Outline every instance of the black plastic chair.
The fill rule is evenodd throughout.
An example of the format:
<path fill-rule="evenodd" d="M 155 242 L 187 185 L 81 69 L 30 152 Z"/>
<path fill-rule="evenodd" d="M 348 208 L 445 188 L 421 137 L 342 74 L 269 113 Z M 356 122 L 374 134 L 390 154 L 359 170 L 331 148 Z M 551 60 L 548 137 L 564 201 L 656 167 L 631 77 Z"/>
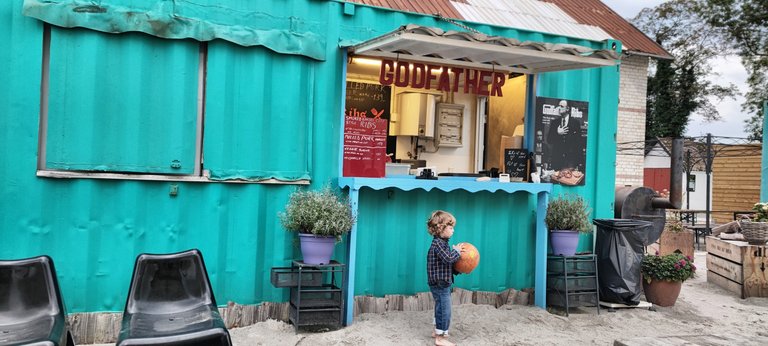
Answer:
<path fill-rule="evenodd" d="M 178 253 L 161 255 L 153 254 L 140 254 L 136 260 L 117 345 L 231 345 L 231 339 L 218 310 L 201 253 L 196 249 Z"/>
<path fill-rule="evenodd" d="M 0 345 L 28 345 L 75 346 L 74 339 L 68 328 L 66 316 L 66 311 L 60 291 L 52 259 L 46 255 L 32 258 L 17 260 L 0 260 Z"/>

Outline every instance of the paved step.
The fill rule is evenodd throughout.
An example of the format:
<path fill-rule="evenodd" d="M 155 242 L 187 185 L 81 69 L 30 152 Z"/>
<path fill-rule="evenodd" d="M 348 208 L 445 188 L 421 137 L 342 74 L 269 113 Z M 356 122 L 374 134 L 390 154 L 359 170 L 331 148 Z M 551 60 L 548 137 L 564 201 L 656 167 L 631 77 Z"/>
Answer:
<path fill-rule="evenodd" d="M 703 346 L 721 346 L 744 345 L 759 345 L 766 340 L 752 340 L 740 335 L 683 335 L 681 336 L 657 337 L 641 337 L 617 340 L 614 341 L 614 346 Z"/>

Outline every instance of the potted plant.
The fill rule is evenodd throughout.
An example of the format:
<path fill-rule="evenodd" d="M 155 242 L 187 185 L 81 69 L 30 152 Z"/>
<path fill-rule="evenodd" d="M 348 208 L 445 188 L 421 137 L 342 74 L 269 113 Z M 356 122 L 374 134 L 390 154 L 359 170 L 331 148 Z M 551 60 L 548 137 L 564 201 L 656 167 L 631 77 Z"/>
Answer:
<path fill-rule="evenodd" d="M 592 232 L 592 226 L 589 219 L 589 215 L 590 211 L 586 202 L 581 196 L 568 195 L 555 198 L 548 203 L 545 222 L 550 232 L 550 240 L 554 254 L 564 256 L 573 256 L 575 254 L 579 239 L 579 233 L 588 233 Z"/>
<path fill-rule="evenodd" d="M 298 189 L 290 195 L 284 211 L 278 214 L 282 224 L 287 230 L 297 232 L 299 236 L 303 260 L 306 264 L 329 264 L 336 241 L 341 241 L 341 236 L 350 231 L 356 221 L 349 200 L 333 191 L 329 185 L 325 185 L 321 190 L 310 190 Z"/>
<path fill-rule="evenodd" d="M 766 241 L 768 241 L 768 203 L 762 203 L 758 202 L 752 208 L 755 212 L 755 217 L 751 220 L 744 220 L 740 222 L 742 233 L 746 241 L 753 245 L 765 245 Z"/>
<path fill-rule="evenodd" d="M 655 255 L 646 255 L 641 262 L 641 273 L 643 280 L 643 289 L 647 300 L 652 303 L 661 306 L 670 306 L 674 305 L 681 289 L 682 282 L 694 276 L 696 269 L 691 256 L 686 256 L 678 251 L 667 255 L 659 255 L 658 251 Z"/>
<path fill-rule="evenodd" d="M 672 218 L 668 218 L 665 223 L 664 227 L 659 239 L 659 251 L 661 255 L 669 254 L 678 251 L 687 256 L 693 256 L 694 244 L 694 235 L 692 231 L 686 230 L 676 213 L 674 213 Z"/>

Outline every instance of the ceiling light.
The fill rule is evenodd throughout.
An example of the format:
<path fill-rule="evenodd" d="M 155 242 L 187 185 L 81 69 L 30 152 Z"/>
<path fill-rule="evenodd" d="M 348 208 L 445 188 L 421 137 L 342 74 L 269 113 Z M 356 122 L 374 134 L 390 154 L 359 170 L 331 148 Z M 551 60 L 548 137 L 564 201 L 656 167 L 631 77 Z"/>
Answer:
<path fill-rule="evenodd" d="M 351 59 L 354 64 L 365 65 L 375 66 L 379 66 L 381 65 L 381 61 L 377 59 L 365 58 L 359 57 L 355 57 Z"/>

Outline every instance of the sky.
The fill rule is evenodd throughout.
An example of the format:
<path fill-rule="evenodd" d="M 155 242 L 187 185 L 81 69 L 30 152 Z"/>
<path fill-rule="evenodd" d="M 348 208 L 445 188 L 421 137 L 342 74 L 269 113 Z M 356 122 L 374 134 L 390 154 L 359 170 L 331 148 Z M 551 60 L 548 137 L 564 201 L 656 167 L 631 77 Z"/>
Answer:
<path fill-rule="evenodd" d="M 741 111 L 741 105 L 744 101 L 743 96 L 738 96 L 734 99 L 726 99 L 721 102 L 714 99 L 710 100 L 720 112 L 721 120 L 707 123 L 700 115 L 693 115 L 690 120 L 685 135 L 690 136 L 703 136 L 710 132 L 713 136 L 736 137 L 747 137 L 744 127 L 744 121 L 751 116 Z M 712 63 L 714 70 L 721 75 L 716 78 L 722 86 L 732 82 L 738 87 L 741 93 L 745 93 L 747 89 L 745 82 L 748 75 L 736 55 L 718 59 Z M 632 19 L 644 8 L 650 8 L 666 1 L 664 0 L 600 0 L 624 18 Z"/>

